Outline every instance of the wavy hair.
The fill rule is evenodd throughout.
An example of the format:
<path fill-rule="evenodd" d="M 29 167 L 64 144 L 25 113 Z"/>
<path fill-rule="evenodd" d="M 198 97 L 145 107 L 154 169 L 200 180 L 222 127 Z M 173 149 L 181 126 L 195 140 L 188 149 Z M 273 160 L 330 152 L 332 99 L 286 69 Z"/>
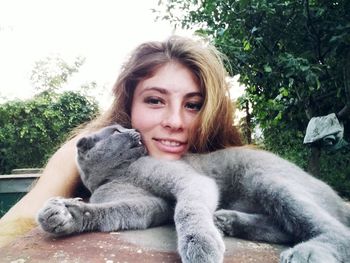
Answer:
<path fill-rule="evenodd" d="M 153 76 L 158 68 L 170 62 L 177 62 L 188 68 L 197 78 L 204 101 L 197 120 L 199 123 L 197 130 L 192 130 L 189 135 L 189 141 L 191 146 L 190 151 L 198 153 L 202 153 L 224 148 L 231 146 L 237 146 L 242 145 L 238 131 L 233 125 L 233 119 L 234 107 L 229 95 L 229 88 L 226 79 L 228 76 L 223 63 L 223 56 L 219 53 L 215 47 L 203 39 L 194 39 L 176 36 L 172 36 L 163 42 L 146 42 L 137 47 L 131 54 L 127 61 L 122 67 L 113 89 L 114 100 L 110 108 L 102 115 L 87 126 L 86 129 L 93 130 L 103 127 L 116 122 L 126 127 L 130 128 L 131 124 L 131 108 L 134 91 L 140 81 Z"/>

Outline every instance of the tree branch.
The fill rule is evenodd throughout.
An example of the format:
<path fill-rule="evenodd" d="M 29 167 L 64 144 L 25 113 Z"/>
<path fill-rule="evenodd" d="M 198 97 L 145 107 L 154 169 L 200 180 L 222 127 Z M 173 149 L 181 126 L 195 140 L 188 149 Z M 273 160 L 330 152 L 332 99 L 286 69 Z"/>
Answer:
<path fill-rule="evenodd" d="M 307 19 L 306 28 L 309 33 L 311 38 L 316 42 L 316 56 L 317 60 L 323 64 L 324 64 L 324 58 L 322 57 L 321 46 L 321 42 L 320 37 L 318 33 L 313 24 L 312 17 L 311 19 L 310 9 L 309 0 L 305 0 L 304 3 L 305 3 L 306 15 Z"/>

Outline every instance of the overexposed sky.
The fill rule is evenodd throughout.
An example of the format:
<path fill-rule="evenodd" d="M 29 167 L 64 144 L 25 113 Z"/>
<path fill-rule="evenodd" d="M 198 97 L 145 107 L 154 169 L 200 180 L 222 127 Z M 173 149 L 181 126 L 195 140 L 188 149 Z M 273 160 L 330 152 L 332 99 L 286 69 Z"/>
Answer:
<path fill-rule="evenodd" d="M 71 81 L 70 86 L 75 86 L 95 80 L 99 86 L 107 87 L 109 91 L 115 80 L 120 66 L 130 51 L 140 43 L 150 40 L 163 40 L 173 32 L 172 26 L 166 21 L 156 21 L 151 9 L 156 7 L 159 0 L 22 0 L 0 0 L 0 95 L 9 98 L 27 98 L 31 96 L 34 90 L 30 81 L 30 75 L 35 62 L 49 56 L 57 55 L 70 62 L 77 56 L 86 57 L 86 61 L 77 76 Z M 187 34 L 185 31 L 178 34 Z"/>
<path fill-rule="evenodd" d="M 74 89 L 82 85 L 93 81 L 97 82 L 98 89 L 91 95 L 97 97 L 103 108 L 109 105 L 110 91 L 117 76 L 121 64 L 132 50 L 140 43 L 151 40 L 163 40 L 173 33 L 184 35 L 191 35 L 191 32 L 175 30 L 167 21 L 155 21 L 156 15 L 150 9 L 156 8 L 158 0 L 0 0 L 0 104 L 3 100 L 2 97 L 9 99 L 19 98 L 24 99 L 31 97 L 35 91 L 30 81 L 30 76 L 35 62 L 49 56 L 59 56 L 68 62 L 73 61 L 75 57 L 82 56 L 86 58 L 86 62 L 68 83 L 66 89 Z"/>

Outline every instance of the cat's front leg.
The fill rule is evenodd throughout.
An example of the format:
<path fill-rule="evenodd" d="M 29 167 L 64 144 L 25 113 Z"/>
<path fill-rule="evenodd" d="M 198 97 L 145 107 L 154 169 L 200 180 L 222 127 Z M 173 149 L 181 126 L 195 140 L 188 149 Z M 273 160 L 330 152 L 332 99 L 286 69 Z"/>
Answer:
<path fill-rule="evenodd" d="M 175 221 L 178 237 L 178 249 L 183 263 L 218 263 L 223 262 L 223 257 L 225 250 L 225 245 L 222 237 L 219 231 L 214 224 L 211 212 L 197 204 L 192 205 L 187 202 L 178 202 L 175 212 Z"/>
<path fill-rule="evenodd" d="M 182 262 L 187 263 L 219 263 L 223 262 L 223 257 L 225 250 L 225 246 L 222 237 L 217 229 L 212 225 L 208 225 L 205 227 L 202 226 L 198 227 L 193 227 L 191 230 L 187 229 L 187 231 L 183 233 L 179 233 L 178 238 L 178 247 Z"/>
<path fill-rule="evenodd" d="M 217 206 L 219 197 L 217 185 L 212 179 L 196 174 L 190 174 L 192 175 L 184 178 L 188 180 L 186 185 L 182 184 L 177 193 L 177 203 L 175 209 L 174 219 L 178 237 L 178 248 L 183 263 L 222 263 L 225 250 L 225 245 L 221 234 L 214 223 L 213 214 Z"/>
<path fill-rule="evenodd" d="M 84 223 L 85 217 L 90 217 L 90 213 L 84 208 L 86 203 L 80 202 L 81 198 L 67 199 L 59 197 L 55 197 L 50 199 L 46 202 L 44 206 L 39 212 L 37 217 L 37 221 L 43 230 L 50 233 L 57 235 L 67 235 L 75 233 L 83 232 L 85 229 Z"/>

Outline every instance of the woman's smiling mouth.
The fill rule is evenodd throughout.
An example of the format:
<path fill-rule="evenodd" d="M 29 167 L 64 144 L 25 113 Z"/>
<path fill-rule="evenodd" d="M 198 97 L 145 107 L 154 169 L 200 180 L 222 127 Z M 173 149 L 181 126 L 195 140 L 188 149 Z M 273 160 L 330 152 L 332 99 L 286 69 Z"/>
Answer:
<path fill-rule="evenodd" d="M 153 138 L 153 139 L 156 143 L 155 144 L 159 150 L 169 153 L 176 153 L 176 154 L 184 152 L 187 150 L 187 142 L 183 142 L 178 140 L 166 139 Z"/>

